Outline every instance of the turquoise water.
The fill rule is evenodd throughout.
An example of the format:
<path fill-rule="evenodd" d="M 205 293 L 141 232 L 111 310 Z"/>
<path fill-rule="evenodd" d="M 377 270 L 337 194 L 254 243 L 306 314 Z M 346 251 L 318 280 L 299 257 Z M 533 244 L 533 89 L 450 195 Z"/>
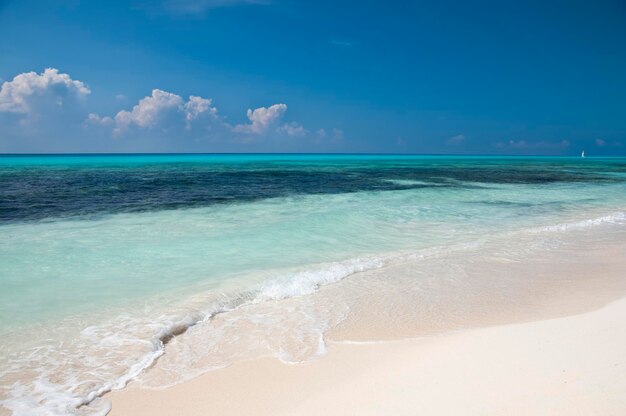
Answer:
<path fill-rule="evenodd" d="M 626 218 L 626 158 L 599 159 L 519 157 L 513 158 L 373 155 L 81 155 L 75 156 L 0 156 L 0 331 L 5 347 L 0 357 L 1 401 L 14 414 L 68 414 L 106 411 L 106 404 L 83 407 L 108 390 L 122 386 L 163 354 L 165 344 L 188 328 L 248 306 L 289 299 L 305 299 L 322 285 L 331 284 L 360 271 L 384 267 L 396 258 L 429 249 L 472 243 L 508 233 L 563 224 L 621 224 Z M 225 335 L 215 342 L 237 343 Z"/>

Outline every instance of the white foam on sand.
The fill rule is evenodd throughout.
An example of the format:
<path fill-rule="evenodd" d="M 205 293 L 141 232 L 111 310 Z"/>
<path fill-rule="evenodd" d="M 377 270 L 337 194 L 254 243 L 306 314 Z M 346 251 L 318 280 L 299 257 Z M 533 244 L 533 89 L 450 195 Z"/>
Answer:
<path fill-rule="evenodd" d="M 626 224 L 626 212 L 618 211 L 611 214 L 594 218 L 577 221 L 539 227 L 530 229 L 530 232 L 540 233 L 545 232 L 559 232 L 580 229 L 602 225 L 612 224 L 617 225 L 621 225 Z"/>

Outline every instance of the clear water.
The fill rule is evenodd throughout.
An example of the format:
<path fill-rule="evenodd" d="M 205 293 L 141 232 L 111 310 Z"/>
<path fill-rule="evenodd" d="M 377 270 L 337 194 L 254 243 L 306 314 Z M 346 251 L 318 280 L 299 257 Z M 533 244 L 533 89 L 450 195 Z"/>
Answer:
<path fill-rule="evenodd" d="M 566 224 L 620 224 L 626 221 L 626 158 L 519 158 L 366 155 L 103 155 L 94 156 L 0 156 L 0 332 L 3 346 L 0 358 L 0 399 L 8 415 L 106 413 L 106 404 L 97 398 L 105 391 L 121 387 L 164 353 L 164 345 L 191 328 L 237 317 L 255 325 L 245 330 L 259 337 L 285 338 L 283 318 L 290 314 L 292 328 L 309 319 L 318 332 L 303 334 L 296 348 L 270 342 L 260 349 L 290 361 L 322 351 L 323 331 L 343 316 L 340 310 L 332 318 L 315 320 L 316 312 L 301 313 L 305 299 L 322 285 L 333 283 L 360 271 L 386 267 L 397 259 L 437 248 L 461 245 L 539 227 L 557 232 Z M 209 366 L 227 365 L 218 350 L 237 344 L 239 335 L 221 326 L 212 341 L 216 352 Z"/>

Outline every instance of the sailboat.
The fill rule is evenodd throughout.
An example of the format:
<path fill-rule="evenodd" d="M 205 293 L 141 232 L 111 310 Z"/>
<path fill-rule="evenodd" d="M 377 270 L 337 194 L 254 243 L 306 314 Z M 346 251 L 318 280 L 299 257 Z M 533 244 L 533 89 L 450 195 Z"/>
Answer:
<path fill-rule="evenodd" d="M 581 158 L 585 158 L 585 153 L 583 148 L 581 155 Z"/>

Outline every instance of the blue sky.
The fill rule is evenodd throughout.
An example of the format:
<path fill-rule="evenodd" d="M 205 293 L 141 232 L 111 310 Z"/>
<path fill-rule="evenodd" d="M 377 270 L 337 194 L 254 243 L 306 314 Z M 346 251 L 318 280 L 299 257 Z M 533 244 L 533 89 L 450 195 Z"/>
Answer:
<path fill-rule="evenodd" d="M 522 2 L 474 1 L 409 2 L 241 0 L 22 1 L 0 0 L 0 152 L 389 152 L 394 153 L 579 154 L 583 147 L 589 155 L 626 155 L 626 4 L 622 1 L 526 1 Z"/>

